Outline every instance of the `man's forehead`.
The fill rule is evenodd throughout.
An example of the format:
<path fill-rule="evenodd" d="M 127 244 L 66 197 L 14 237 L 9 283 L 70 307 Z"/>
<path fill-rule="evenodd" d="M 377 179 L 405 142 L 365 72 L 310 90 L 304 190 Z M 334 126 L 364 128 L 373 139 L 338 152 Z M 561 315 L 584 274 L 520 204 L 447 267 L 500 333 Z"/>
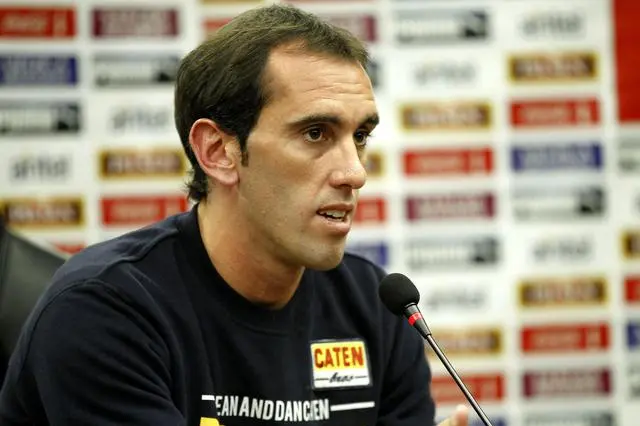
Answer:
<path fill-rule="evenodd" d="M 311 52 L 301 48 L 293 49 L 278 48 L 273 50 L 269 56 L 265 69 L 265 82 L 269 83 L 274 89 L 304 91 L 305 86 L 309 88 L 330 88 L 334 84 L 364 84 L 371 86 L 369 77 L 365 69 L 358 61 L 345 59 L 326 54 Z"/>

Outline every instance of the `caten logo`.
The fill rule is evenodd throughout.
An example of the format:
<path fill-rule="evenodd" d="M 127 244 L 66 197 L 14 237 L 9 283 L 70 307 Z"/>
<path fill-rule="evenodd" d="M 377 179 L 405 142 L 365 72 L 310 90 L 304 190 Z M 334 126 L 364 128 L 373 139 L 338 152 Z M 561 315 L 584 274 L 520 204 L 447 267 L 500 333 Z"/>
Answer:
<path fill-rule="evenodd" d="M 312 342 L 310 347 L 312 359 L 313 379 L 313 389 L 361 387 L 370 385 L 371 380 L 365 343 L 361 340 L 325 340 Z"/>

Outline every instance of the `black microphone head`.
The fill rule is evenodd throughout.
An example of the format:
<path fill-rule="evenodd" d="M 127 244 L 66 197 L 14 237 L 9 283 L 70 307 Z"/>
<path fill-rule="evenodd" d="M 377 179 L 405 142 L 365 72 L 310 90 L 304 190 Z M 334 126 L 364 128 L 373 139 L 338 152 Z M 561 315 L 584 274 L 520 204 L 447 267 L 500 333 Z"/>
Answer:
<path fill-rule="evenodd" d="M 410 279 L 404 275 L 399 273 L 391 273 L 383 278 L 378 289 L 379 296 L 385 306 L 392 312 L 397 315 L 403 315 L 405 308 L 412 304 L 418 304 L 420 299 L 420 295 L 417 289 Z"/>

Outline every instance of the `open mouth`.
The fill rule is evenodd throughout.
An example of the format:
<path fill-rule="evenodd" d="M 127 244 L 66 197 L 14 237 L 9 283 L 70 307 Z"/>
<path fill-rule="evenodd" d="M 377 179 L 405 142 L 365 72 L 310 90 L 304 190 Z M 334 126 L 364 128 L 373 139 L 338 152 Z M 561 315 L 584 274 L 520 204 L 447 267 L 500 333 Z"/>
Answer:
<path fill-rule="evenodd" d="M 330 210 L 326 211 L 319 211 L 316 213 L 328 220 L 336 222 L 343 222 L 345 221 L 347 216 L 347 212 L 345 211 Z"/>

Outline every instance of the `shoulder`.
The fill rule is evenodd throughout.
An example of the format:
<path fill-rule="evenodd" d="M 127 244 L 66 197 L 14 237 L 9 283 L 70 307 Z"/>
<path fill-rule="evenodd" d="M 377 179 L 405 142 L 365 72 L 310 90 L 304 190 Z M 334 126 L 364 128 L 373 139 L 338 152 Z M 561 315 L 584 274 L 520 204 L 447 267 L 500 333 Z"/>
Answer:
<path fill-rule="evenodd" d="M 178 230 L 174 223 L 176 218 L 172 217 L 154 224 L 90 246 L 70 258 L 54 275 L 53 281 L 75 281 L 83 279 L 100 279 L 128 265 L 134 265 L 138 267 L 144 267 L 146 263 L 153 260 L 152 253 L 163 250 L 168 242 L 177 235 Z"/>
<path fill-rule="evenodd" d="M 96 285 L 110 285 L 113 291 L 127 293 L 136 289 L 130 282 L 141 282 L 140 278 L 151 274 L 162 276 L 163 270 L 169 266 L 172 262 L 166 262 L 166 258 L 172 254 L 178 230 L 174 223 L 177 217 L 171 217 L 165 220 L 102 242 L 90 246 L 70 258 L 56 272 L 43 298 L 52 299 L 80 283 L 90 282 Z M 165 262 L 160 261 L 165 258 Z"/>
<path fill-rule="evenodd" d="M 55 273 L 46 289 L 39 298 L 23 328 L 23 339 L 29 340 L 35 331 L 47 326 L 41 319 L 46 316 L 53 317 L 59 322 L 64 319 L 83 321 L 98 320 L 109 315 L 128 315 L 128 319 L 137 321 L 146 318 L 160 318 L 163 314 L 161 306 L 171 303 L 171 297 L 163 295 L 169 283 L 160 277 L 169 276 L 170 268 L 176 268 L 175 261 L 167 262 L 166 258 L 172 258 L 173 239 L 177 231 L 173 223 L 174 217 L 91 246 L 68 259 Z"/>
<path fill-rule="evenodd" d="M 141 335 L 159 337 L 158 325 L 164 321 L 163 301 L 172 297 L 162 296 L 160 287 L 169 285 L 159 277 L 166 275 L 174 262 L 166 262 L 167 257 L 172 255 L 173 238 L 177 233 L 173 217 L 149 226 L 91 246 L 68 259 L 55 273 L 45 291 L 38 300 L 24 326 L 16 347 L 19 360 L 25 360 L 29 353 L 57 351 L 54 347 L 50 347 L 48 342 L 57 342 L 56 347 L 62 347 L 61 343 L 66 342 L 67 348 L 79 341 L 65 341 L 73 338 L 87 340 L 94 336 L 106 335 L 113 336 L 117 333 L 128 333 L 141 341 Z"/>

